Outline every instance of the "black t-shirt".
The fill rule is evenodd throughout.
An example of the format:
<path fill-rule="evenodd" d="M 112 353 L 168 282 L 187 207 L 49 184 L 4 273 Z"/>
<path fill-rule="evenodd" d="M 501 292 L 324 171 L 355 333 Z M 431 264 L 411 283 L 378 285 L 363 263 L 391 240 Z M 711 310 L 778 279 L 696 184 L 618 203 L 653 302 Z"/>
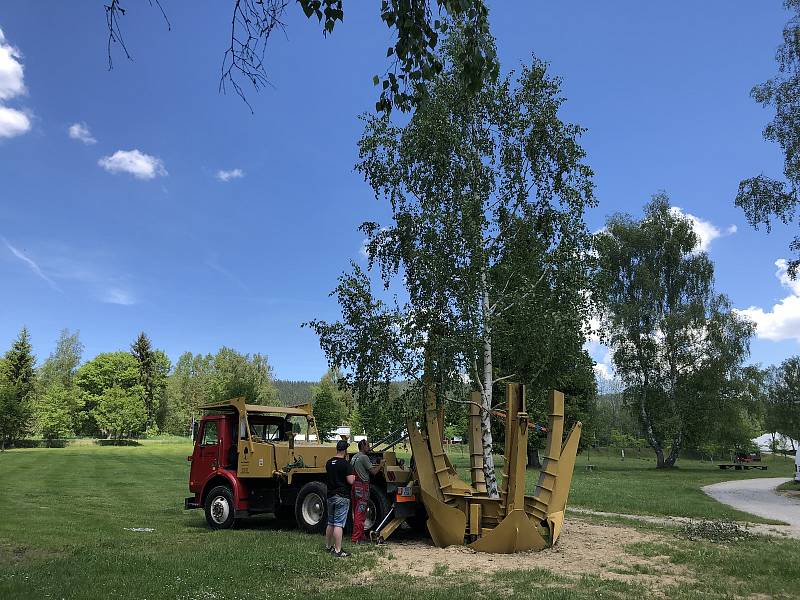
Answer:
<path fill-rule="evenodd" d="M 351 485 L 347 481 L 346 477 L 353 474 L 353 469 L 348 459 L 334 456 L 326 462 L 328 497 L 339 496 L 349 498 Z"/>

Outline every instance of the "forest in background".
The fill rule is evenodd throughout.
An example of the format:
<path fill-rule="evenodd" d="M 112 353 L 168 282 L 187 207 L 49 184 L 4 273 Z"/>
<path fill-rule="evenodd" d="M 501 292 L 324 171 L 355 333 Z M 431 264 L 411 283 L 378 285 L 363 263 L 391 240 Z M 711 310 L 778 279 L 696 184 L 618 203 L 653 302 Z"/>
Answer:
<path fill-rule="evenodd" d="M 331 370 L 318 381 L 292 381 L 275 379 L 265 354 L 245 354 L 224 346 L 214 354 L 183 353 L 173 365 L 164 352 L 153 348 L 148 336 L 142 332 L 127 351 L 104 352 L 83 363 L 79 332 L 62 331 L 51 354 L 39 363 L 32 353 L 28 331 L 24 328 L 0 361 L 0 438 L 3 448 L 39 439 L 43 445 L 58 445 L 59 441 L 75 437 L 109 438 L 113 439 L 151 437 L 163 434 L 189 436 L 192 420 L 201 416 L 200 405 L 241 395 L 254 403 L 292 406 L 311 402 L 321 431 L 329 431 L 343 424 L 377 437 L 403 425 L 404 413 L 390 410 L 361 414 L 358 401 L 343 387 L 341 375 Z M 800 426 L 793 400 L 800 391 L 800 358 L 794 357 L 775 367 L 759 370 L 761 384 L 753 404 L 730 419 L 728 440 L 710 435 L 686 448 L 695 455 L 711 458 L 736 450 L 749 450 L 750 439 L 766 432 L 782 434 L 797 440 Z M 568 418 L 585 422 L 584 447 L 605 447 L 642 450 L 648 446 L 632 403 L 619 380 L 599 380 L 599 393 L 588 399 L 567 395 Z M 456 397 L 446 404 L 446 436 L 466 439 L 468 430 L 465 408 Z M 532 397 L 532 411 L 539 422 L 545 422 L 543 403 Z M 405 386 L 396 382 L 391 393 L 395 399 L 402 397 Z M 531 436 L 532 456 L 541 445 L 543 436 Z M 774 452 L 794 448 L 782 448 L 780 438 L 776 438 Z M 502 428 L 497 426 L 498 449 L 502 447 Z"/>

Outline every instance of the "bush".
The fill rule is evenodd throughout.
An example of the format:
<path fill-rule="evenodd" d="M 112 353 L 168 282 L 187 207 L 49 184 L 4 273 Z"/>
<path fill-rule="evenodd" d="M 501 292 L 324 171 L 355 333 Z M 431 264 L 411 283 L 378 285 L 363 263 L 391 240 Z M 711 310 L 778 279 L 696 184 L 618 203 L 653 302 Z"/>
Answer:
<path fill-rule="evenodd" d="M 69 442 L 67 439 L 44 439 L 40 440 L 36 439 L 21 439 L 19 440 L 15 440 L 11 445 L 11 447 L 19 449 L 42 448 L 65 448 Z"/>
<path fill-rule="evenodd" d="M 101 446 L 141 446 L 141 443 L 139 441 L 132 439 L 127 439 L 118 438 L 114 439 L 99 439 L 95 440 L 95 444 Z"/>

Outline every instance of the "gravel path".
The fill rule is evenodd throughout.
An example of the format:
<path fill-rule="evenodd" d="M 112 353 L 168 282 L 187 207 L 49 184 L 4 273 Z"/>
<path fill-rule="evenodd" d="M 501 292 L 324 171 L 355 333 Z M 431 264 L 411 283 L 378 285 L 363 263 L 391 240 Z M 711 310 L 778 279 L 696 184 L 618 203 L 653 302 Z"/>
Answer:
<path fill-rule="evenodd" d="M 767 518 L 783 521 L 789 524 L 788 528 L 780 527 L 794 537 L 800 537 L 800 501 L 776 493 L 774 488 L 790 479 L 786 478 L 755 478 L 730 481 L 704 486 L 702 490 L 716 500 L 739 510 Z"/>

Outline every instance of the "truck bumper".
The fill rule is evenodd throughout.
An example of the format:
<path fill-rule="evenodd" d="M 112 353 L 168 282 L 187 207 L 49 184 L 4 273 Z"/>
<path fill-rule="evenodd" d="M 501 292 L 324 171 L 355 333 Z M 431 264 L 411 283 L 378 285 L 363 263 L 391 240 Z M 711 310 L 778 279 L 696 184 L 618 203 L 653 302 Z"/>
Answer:
<path fill-rule="evenodd" d="M 184 499 L 184 510 L 202 508 L 202 506 L 195 496 L 191 496 L 193 497 L 188 497 Z"/>

